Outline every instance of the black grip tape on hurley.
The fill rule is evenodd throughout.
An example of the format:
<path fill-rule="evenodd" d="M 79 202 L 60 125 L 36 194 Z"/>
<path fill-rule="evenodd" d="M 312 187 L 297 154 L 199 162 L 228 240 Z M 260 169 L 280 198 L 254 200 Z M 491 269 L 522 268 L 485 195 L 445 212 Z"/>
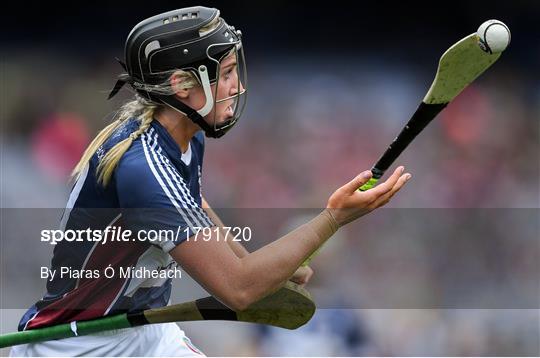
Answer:
<path fill-rule="evenodd" d="M 195 303 L 202 317 L 206 320 L 223 320 L 234 321 L 238 320 L 236 312 L 233 311 L 214 298 L 212 297 L 205 297 L 207 298 L 197 299 Z"/>
<path fill-rule="evenodd" d="M 145 325 L 150 323 L 149 322 L 144 315 L 143 311 L 139 311 L 141 312 L 137 312 L 127 313 L 127 319 L 130 323 L 132 327 Z"/>
<path fill-rule="evenodd" d="M 373 168 L 382 173 L 386 171 L 403 151 L 414 139 L 437 115 L 441 111 L 446 107 L 448 103 L 434 104 L 427 104 L 422 102 L 412 117 L 406 125 L 374 166 Z"/>

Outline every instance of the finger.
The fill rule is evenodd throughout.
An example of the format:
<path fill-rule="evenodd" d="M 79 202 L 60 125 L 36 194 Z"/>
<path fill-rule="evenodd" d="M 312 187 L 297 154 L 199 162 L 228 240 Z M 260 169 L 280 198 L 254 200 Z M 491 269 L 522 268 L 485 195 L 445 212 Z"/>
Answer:
<path fill-rule="evenodd" d="M 387 193 L 392 189 L 399 179 L 401 175 L 404 171 L 404 167 L 403 166 L 399 166 L 387 180 L 383 183 L 368 191 L 367 192 L 371 193 L 375 199 L 375 200 L 379 198 L 381 196 Z"/>
<path fill-rule="evenodd" d="M 302 285 L 306 283 L 304 279 L 300 277 L 294 277 L 289 280 L 299 285 Z"/>
<path fill-rule="evenodd" d="M 408 180 L 412 177 L 411 174 L 407 173 L 400 177 L 396 183 L 388 193 L 382 196 L 376 200 L 373 204 L 374 207 L 379 207 L 388 203 L 393 196 L 400 190 L 401 190 Z"/>
<path fill-rule="evenodd" d="M 348 183 L 346 184 L 342 187 L 346 192 L 351 194 L 355 192 L 372 177 L 372 171 L 368 170 L 361 173 Z"/>
<path fill-rule="evenodd" d="M 290 279 L 292 281 L 298 284 L 304 284 L 308 282 L 313 272 L 309 267 L 300 267 Z"/>
<path fill-rule="evenodd" d="M 308 266 L 304 268 L 308 269 L 306 271 L 306 278 L 308 282 L 312 276 L 313 276 L 314 272 L 312 268 Z"/>
<path fill-rule="evenodd" d="M 312 270 L 310 267 L 306 277 L 306 281 L 309 282 L 314 274 L 313 268 Z"/>
<path fill-rule="evenodd" d="M 397 182 L 396 183 L 392 188 L 389 193 L 385 194 L 385 196 L 389 199 L 395 195 L 407 182 L 412 176 L 409 172 L 405 174 L 401 175 Z"/>

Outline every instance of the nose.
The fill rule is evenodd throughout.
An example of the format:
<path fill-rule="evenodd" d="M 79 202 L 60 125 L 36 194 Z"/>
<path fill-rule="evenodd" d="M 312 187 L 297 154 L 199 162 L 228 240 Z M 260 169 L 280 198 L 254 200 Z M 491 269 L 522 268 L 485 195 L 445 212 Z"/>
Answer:
<path fill-rule="evenodd" d="M 242 83 L 243 82 L 239 81 L 238 82 L 240 88 L 238 90 L 238 85 L 237 87 L 236 82 L 234 86 L 231 86 L 230 92 L 230 96 L 236 95 L 236 94 L 244 92 L 244 88 Z"/>

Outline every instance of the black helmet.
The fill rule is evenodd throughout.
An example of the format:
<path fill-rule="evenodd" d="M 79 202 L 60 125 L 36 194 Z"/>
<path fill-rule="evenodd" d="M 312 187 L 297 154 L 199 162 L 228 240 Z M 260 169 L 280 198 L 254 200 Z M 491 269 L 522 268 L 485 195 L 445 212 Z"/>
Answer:
<path fill-rule="evenodd" d="M 218 9 L 198 6 L 169 11 L 149 18 L 136 25 L 129 34 L 125 46 L 125 64 L 120 61 L 127 73 L 120 76 L 109 97 L 113 97 L 125 83 L 129 83 L 140 95 L 148 100 L 169 106 L 183 113 L 202 128 L 208 137 L 221 137 L 237 122 L 245 106 L 247 91 L 247 77 L 240 32 L 220 18 Z M 173 94 L 165 94 L 157 90 L 169 78 L 171 71 L 182 70 L 194 74 L 202 86 L 206 97 L 206 104 L 199 110 L 193 109 L 182 102 Z M 238 94 L 224 99 L 215 98 L 219 84 L 219 71 L 220 61 L 232 52 L 236 57 L 236 68 L 238 75 L 238 89 L 244 88 Z M 234 114 L 231 119 L 221 125 L 210 125 L 203 119 L 218 102 L 234 99 Z M 213 94 L 210 87 L 211 83 L 217 85 Z M 214 26 L 208 27 L 212 22 Z"/>

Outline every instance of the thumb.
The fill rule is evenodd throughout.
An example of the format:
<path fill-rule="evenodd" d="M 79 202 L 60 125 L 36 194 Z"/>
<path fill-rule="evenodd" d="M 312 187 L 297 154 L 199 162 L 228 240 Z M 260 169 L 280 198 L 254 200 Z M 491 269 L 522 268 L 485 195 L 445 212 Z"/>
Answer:
<path fill-rule="evenodd" d="M 368 170 L 361 173 L 343 187 L 347 192 L 352 194 L 353 193 L 364 184 L 372 177 L 372 171 Z"/>

